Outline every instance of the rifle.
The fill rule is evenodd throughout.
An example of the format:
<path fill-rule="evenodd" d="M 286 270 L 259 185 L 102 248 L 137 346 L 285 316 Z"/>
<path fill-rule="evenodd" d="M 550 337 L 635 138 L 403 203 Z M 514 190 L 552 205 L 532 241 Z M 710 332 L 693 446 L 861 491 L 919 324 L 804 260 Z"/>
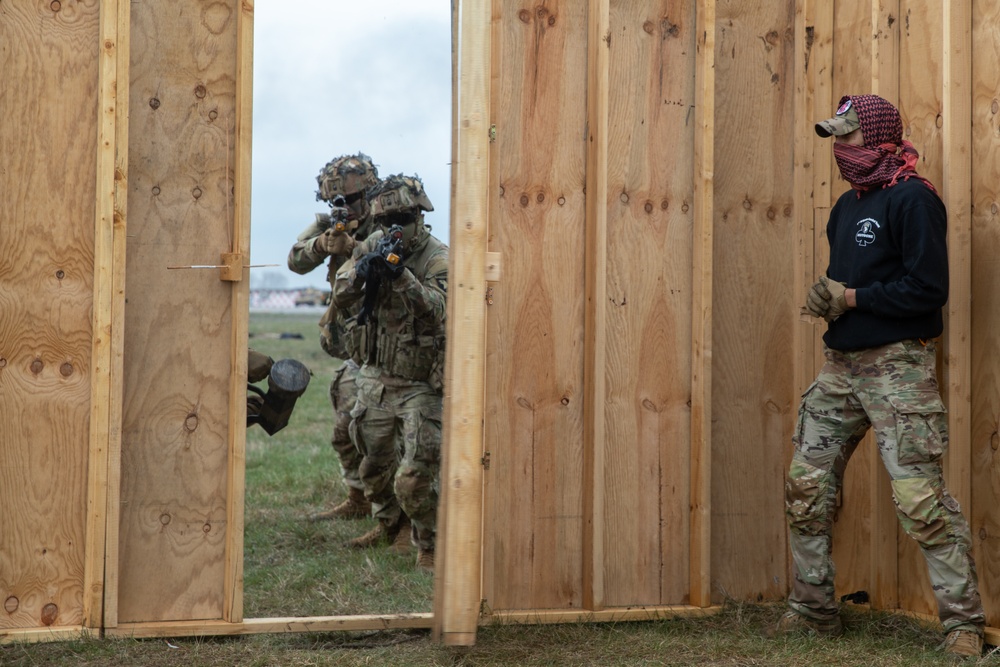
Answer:
<path fill-rule="evenodd" d="M 400 225 L 393 225 L 388 231 L 378 242 L 375 249 L 360 259 L 355 268 L 356 274 L 365 281 L 365 290 L 364 299 L 357 320 L 359 325 L 365 325 L 369 320 L 377 303 L 379 291 L 383 277 L 396 278 L 403 270 L 402 243 L 403 231 Z"/>

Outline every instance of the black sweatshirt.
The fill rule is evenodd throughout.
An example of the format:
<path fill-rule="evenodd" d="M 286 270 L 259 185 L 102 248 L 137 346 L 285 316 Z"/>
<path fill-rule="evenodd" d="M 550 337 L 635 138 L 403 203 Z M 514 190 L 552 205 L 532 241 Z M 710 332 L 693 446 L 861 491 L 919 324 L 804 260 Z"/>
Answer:
<path fill-rule="evenodd" d="M 940 198 L 922 181 L 912 178 L 907 181 L 900 180 L 895 186 L 861 193 L 851 190 L 843 194 L 832 209 L 827 229 L 831 255 L 827 276 L 857 290 L 857 308 L 849 310 L 829 325 L 823 341 L 831 348 L 843 351 L 875 347 L 907 339 L 938 337 L 943 331 L 942 309 L 948 298 L 948 263 L 946 241 L 946 210 Z"/>

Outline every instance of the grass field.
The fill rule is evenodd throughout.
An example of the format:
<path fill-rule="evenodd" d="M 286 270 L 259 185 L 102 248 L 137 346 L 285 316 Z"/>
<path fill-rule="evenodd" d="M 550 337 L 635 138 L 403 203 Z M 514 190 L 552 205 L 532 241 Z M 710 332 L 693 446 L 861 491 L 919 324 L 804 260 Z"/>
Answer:
<path fill-rule="evenodd" d="M 435 645 L 426 631 L 394 631 L 300 635 L 258 635 L 231 638 L 119 639 L 86 639 L 48 644 L 0 645 L 0 667 L 55 665 L 82 667 L 125 665 L 141 667 L 226 667 L 386 666 L 497 667 L 502 665 L 635 666 L 852 666 L 925 667 L 955 663 L 935 649 L 941 640 L 940 631 L 909 619 L 850 607 L 845 610 L 846 635 L 837 641 L 800 637 L 770 639 L 764 635 L 784 610 L 782 605 L 752 605 L 730 602 L 718 614 L 697 618 L 650 622 L 531 626 L 494 625 L 480 628 L 477 645 L 466 650 Z M 346 493 L 329 439 L 333 421 L 327 389 L 338 363 L 318 348 L 317 314 L 251 314 L 251 346 L 276 358 L 297 358 L 310 368 L 314 375 L 306 394 L 299 400 L 289 426 L 271 438 L 256 426 L 248 432 L 246 473 L 245 618 L 431 611 L 433 577 L 415 570 L 413 559 L 378 550 L 358 552 L 344 547 L 344 541 L 374 526 L 372 520 L 310 524 L 305 516 L 343 497 Z M 963 664 L 1000 664 L 1000 656 L 988 655 Z"/>

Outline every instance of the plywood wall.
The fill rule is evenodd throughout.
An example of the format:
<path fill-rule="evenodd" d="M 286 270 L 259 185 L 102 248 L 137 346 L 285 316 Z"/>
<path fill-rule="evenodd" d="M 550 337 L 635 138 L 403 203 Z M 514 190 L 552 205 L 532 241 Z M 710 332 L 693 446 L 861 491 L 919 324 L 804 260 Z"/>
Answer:
<path fill-rule="evenodd" d="M 243 400 L 230 389 L 232 330 L 238 317 L 231 307 L 232 283 L 220 281 L 220 270 L 172 269 L 168 267 L 219 265 L 220 255 L 234 248 L 233 236 L 237 58 L 237 22 L 239 2 L 184 2 L 131 4 L 131 64 L 127 268 L 121 469 L 120 534 L 118 549 L 118 623 L 219 618 L 223 616 L 226 566 L 227 502 L 231 403 Z"/>
<path fill-rule="evenodd" d="M 710 578 L 710 598 L 782 599 L 790 586 L 782 488 L 799 397 L 821 365 L 819 326 L 799 322 L 797 312 L 808 282 L 824 271 L 828 258 L 825 230 L 829 210 L 847 187 L 836 169 L 829 143 L 814 137 L 812 124 L 833 112 L 841 95 L 875 92 L 898 104 L 906 137 L 921 151 L 920 172 L 936 183 L 951 211 L 952 298 L 939 361 L 942 389 L 950 408 L 953 450 L 947 463 L 948 482 L 970 517 L 990 623 L 995 623 L 996 567 L 991 560 L 993 451 L 998 447 L 992 345 L 995 190 L 990 158 L 998 117 L 995 39 L 1000 19 L 986 2 L 967 8 L 921 0 L 840 1 L 784 0 L 760 3 L 594 0 L 585 12 L 562 3 L 494 1 L 492 112 L 490 250 L 501 254 L 504 271 L 487 310 L 486 444 L 485 597 L 491 609 L 582 608 L 591 610 L 691 603 L 701 575 Z M 848 469 L 834 530 L 838 594 L 867 591 L 875 607 L 934 613 L 934 603 L 920 551 L 898 527 L 887 477 L 870 438 L 859 446 Z M 563 255 L 547 253 L 550 233 L 586 229 L 587 243 Z M 707 454 L 695 436 L 691 406 L 709 386 Z M 566 369 L 580 369 L 598 415 L 573 413 L 580 380 L 558 382 Z M 578 203 L 561 184 L 570 180 L 602 185 L 601 192 Z M 571 544 L 576 539 L 579 495 L 583 495 L 582 572 Z M 541 577 L 537 558 L 552 559 L 553 547 L 564 548 L 556 571 Z M 694 126 L 699 113 L 710 126 L 711 156 L 697 154 L 704 126 Z M 703 526 L 710 537 L 710 562 L 696 561 Z M 710 520 L 696 519 L 703 489 L 709 488 Z M 552 516 L 570 530 L 554 534 L 545 522 Z M 705 265 L 710 268 L 708 303 L 701 298 Z M 544 510 L 535 503 L 540 485 L 550 506 Z M 713 33 L 693 31 L 698 21 L 708 21 Z M 703 461 L 710 461 L 710 479 L 698 477 Z M 542 405 L 566 420 L 540 417 Z M 698 184 L 711 188 L 708 200 L 697 197 Z M 706 312 L 711 320 L 708 333 L 697 326 Z M 574 64 L 585 49 L 589 71 Z M 710 381 L 693 381 L 707 368 Z M 545 78 L 558 68 L 559 82 Z"/>
<path fill-rule="evenodd" d="M 92 320 L 95 261 L 95 185 L 97 177 L 99 15 L 96 3 L 7 2 L 0 5 L 0 74 L 5 92 L 0 96 L 0 287 L 0 545 L 0 628 L 80 626 L 84 619 L 87 486 L 90 458 L 92 354 L 95 342 Z"/>

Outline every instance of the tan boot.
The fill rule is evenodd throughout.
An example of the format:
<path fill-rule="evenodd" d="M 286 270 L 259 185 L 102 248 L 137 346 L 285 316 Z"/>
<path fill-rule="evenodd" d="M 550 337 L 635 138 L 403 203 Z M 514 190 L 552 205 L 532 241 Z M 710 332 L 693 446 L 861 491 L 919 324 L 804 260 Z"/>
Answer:
<path fill-rule="evenodd" d="M 804 616 L 793 610 L 788 610 L 779 620 L 775 627 L 767 635 L 774 637 L 792 634 L 811 634 L 826 637 L 840 637 L 843 633 L 843 625 L 839 615 L 827 620 L 818 620 Z"/>
<path fill-rule="evenodd" d="M 432 572 L 434 571 L 434 550 L 427 550 L 420 548 L 418 552 L 416 563 L 417 569 Z"/>
<path fill-rule="evenodd" d="M 949 632 L 942 646 L 945 653 L 956 656 L 978 658 L 982 655 L 983 639 L 978 633 L 968 630 L 957 629 Z"/>
<path fill-rule="evenodd" d="M 404 522 L 406 527 L 406 541 L 409 542 L 409 534 L 410 524 L 408 519 L 404 519 L 393 526 L 387 526 L 380 521 L 374 528 L 363 535 L 348 541 L 347 546 L 359 549 L 369 548 L 386 544 L 390 544 L 395 548 L 395 543 L 401 532 L 401 528 Z"/>
<path fill-rule="evenodd" d="M 311 521 L 320 521 L 338 519 L 360 519 L 371 515 L 371 503 L 365 498 L 363 490 L 357 489 L 350 487 L 348 497 L 343 501 L 332 509 L 314 514 L 309 517 Z"/>
<path fill-rule="evenodd" d="M 397 526 L 397 531 L 392 543 L 389 547 L 389 550 L 399 554 L 406 554 L 410 553 L 411 547 L 411 523 L 409 519 L 404 516 Z"/>

